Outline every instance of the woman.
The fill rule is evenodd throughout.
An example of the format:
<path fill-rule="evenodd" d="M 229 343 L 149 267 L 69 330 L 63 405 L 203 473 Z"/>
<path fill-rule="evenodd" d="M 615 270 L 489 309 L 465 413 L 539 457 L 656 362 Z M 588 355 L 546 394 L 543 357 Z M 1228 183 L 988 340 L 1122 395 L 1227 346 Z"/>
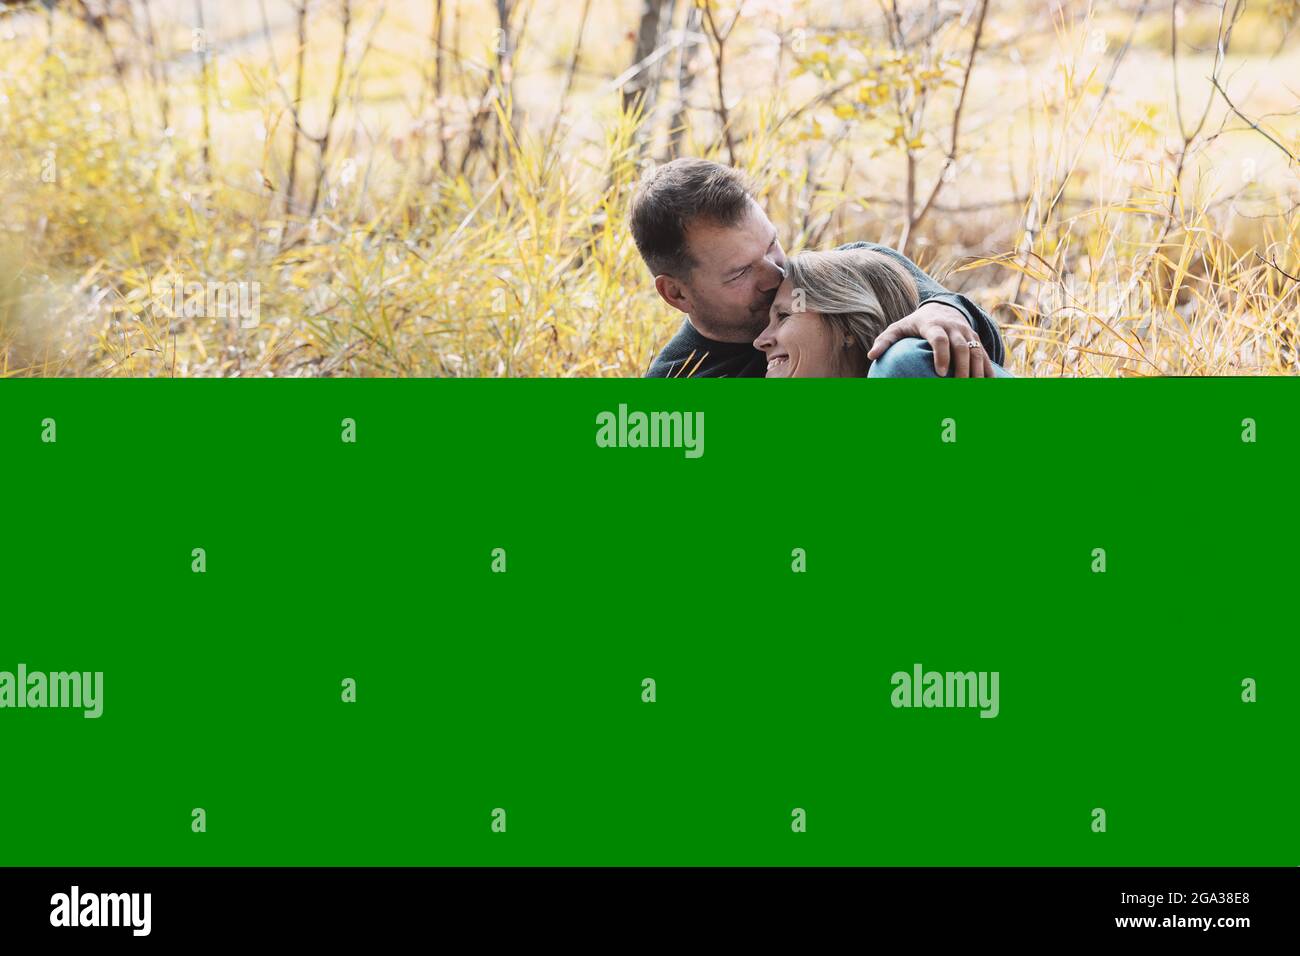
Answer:
<path fill-rule="evenodd" d="M 866 356 L 877 336 L 888 326 L 917 310 L 919 303 L 917 287 L 907 270 L 888 256 L 870 249 L 844 249 L 835 251 L 802 253 L 789 259 L 787 273 L 771 306 L 769 324 L 753 344 L 768 357 L 766 377 L 854 377 L 867 375 L 871 363 Z M 994 364 L 995 377 L 1011 376 Z"/>

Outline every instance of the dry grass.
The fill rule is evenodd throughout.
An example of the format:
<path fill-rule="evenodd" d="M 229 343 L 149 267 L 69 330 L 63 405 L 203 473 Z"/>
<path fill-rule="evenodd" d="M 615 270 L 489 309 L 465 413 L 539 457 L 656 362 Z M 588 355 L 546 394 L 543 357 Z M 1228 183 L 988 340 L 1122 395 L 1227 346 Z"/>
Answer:
<path fill-rule="evenodd" d="M 208 6 L 197 53 L 193 2 L 109 5 L 71 4 L 6 13 L 0 26 L 0 375 L 293 375 L 638 376 L 679 321 L 655 296 L 623 223 L 627 199 L 646 163 L 680 153 L 729 159 L 751 172 L 789 251 L 865 238 L 894 243 L 998 315 L 1017 375 L 1293 374 L 1300 366 L 1294 337 L 1300 317 L 1300 95 L 1281 78 L 1300 75 L 1294 3 L 1131 2 L 1120 4 L 993 2 L 981 26 L 979 0 L 869 5 L 767 0 L 675 6 L 673 27 L 701 40 L 685 48 L 665 31 L 646 100 L 624 95 L 644 74 L 615 83 L 632 61 L 641 4 L 516 0 L 501 32 L 494 3 L 337 1 L 306 7 L 300 44 L 297 0 L 252 1 Z M 202 283 L 242 283 L 260 293 L 256 322 L 210 313 L 172 315 L 162 294 L 175 276 Z"/>

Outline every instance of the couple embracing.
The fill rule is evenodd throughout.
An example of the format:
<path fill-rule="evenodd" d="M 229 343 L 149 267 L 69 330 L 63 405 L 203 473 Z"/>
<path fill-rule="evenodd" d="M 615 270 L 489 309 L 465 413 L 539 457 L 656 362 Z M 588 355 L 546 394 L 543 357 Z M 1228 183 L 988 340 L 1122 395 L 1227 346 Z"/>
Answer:
<path fill-rule="evenodd" d="M 775 229 L 738 171 L 706 159 L 679 159 L 659 167 L 641 183 L 631 203 L 630 229 L 663 301 L 687 315 L 679 331 L 654 360 L 646 374 L 651 377 L 1014 377 L 1002 368 L 1006 353 L 996 323 L 967 297 L 948 291 L 901 253 L 879 244 L 856 242 L 826 252 L 807 252 L 786 258 Z"/>

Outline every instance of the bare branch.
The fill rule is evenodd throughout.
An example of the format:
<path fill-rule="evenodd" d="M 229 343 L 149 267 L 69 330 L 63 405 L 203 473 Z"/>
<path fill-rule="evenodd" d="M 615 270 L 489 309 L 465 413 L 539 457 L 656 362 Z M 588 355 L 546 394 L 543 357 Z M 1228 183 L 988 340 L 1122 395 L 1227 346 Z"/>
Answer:
<path fill-rule="evenodd" d="M 1274 259 L 1267 259 L 1262 256 L 1256 251 L 1254 254 L 1257 259 L 1273 268 L 1282 275 L 1293 282 L 1300 283 L 1300 278 L 1292 275 L 1281 268 Z"/>
<path fill-rule="evenodd" d="M 950 145 L 943 168 L 920 212 L 913 218 L 908 227 L 908 237 L 919 226 L 931 209 L 945 182 L 944 177 L 950 165 L 956 161 L 962 113 L 973 67 L 979 47 L 988 7 L 988 0 L 982 0 L 976 24 L 975 31 L 965 69 L 958 101 L 955 108 L 950 137 Z"/>
<path fill-rule="evenodd" d="M 1239 110 L 1229 97 L 1216 76 L 1210 78 L 1213 84 L 1231 110 L 1235 114 L 1252 129 L 1257 132 L 1283 152 L 1288 158 L 1290 163 L 1294 164 L 1300 161 L 1295 155 L 1280 142 Z"/>

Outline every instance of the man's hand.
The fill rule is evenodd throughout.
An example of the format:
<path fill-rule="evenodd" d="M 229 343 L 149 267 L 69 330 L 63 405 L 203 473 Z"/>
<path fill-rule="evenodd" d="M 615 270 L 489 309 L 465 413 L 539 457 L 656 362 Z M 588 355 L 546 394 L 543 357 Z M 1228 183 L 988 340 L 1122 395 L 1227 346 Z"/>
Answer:
<path fill-rule="evenodd" d="M 876 339 L 867 357 L 873 361 L 881 356 L 894 343 L 904 338 L 917 337 L 926 339 L 933 349 L 936 374 L 940 377 L 946 377 L 951 356 L 955 377 L 994 377 L 992 363 L 982 347 L 969 348 L 967 342 L 979 342 L 978 336 L 963 313 L 953 307 L 941 302 L 932 301 L 921 305 L 916 311 L 887 327 Z"/>

